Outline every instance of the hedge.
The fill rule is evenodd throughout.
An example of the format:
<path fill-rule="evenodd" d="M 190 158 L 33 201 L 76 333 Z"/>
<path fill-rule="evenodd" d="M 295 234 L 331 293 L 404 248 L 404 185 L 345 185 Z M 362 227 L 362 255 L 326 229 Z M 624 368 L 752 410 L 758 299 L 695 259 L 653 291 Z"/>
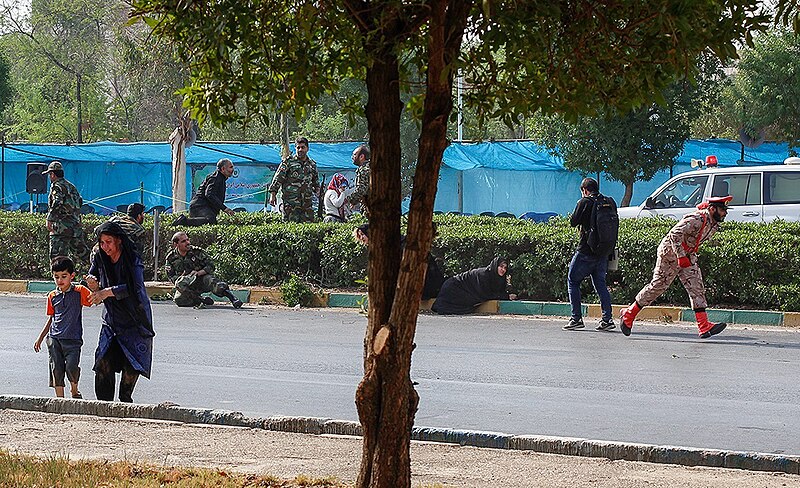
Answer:
<path fill-rule="evenodd" d="M 238 213 L 233 216 L 223 215 L 217 225 L 179 229 L 188 231 L 194 245 L 206 248 L 215 260 L 219 277 L 237 285 L 277 285 L 294 273 L 311 283 L 331 288 L 351 288 L 366 275 L 366 250 L 352 239 L 353 224 L 300 224 L 283 222 L 274 214 Z M 568 264 L 578 241 L 577 233 L 564 218 L 554 218 L 548 224 L 492 217 L 435 215 L 439 233 L 433 247 L 433 254 L 443 260 L 443 270 L 448 275 L 488 264 L 494 255 L 504 255 L 511 259 L 513 288 L 523 299 L 567 301 L 566 277 Z M 700 248 L 699 261 L 704 275 L 708 301 L 713 307 L 735 307 L 800 311 L 800 255 L 800 223 L 778 222 L 767 224 L 726 223 L 712 241 Z M 609 273 L 608 282 L 615 303 L 628 303 L 651 278 L 658 244 L 674 222 L 664 219 L 623 220 L 620 230 L 620 270 Z M 47 236 L 43 215 L 0 212 L 0 277 L 22 279 L 48 279 Z M 162 269 L 171 236 L 178 228 L 171 225 L 173 215 L 165 215 L 159 233 L 162 246 L 157 260 Z M 689 304 L 686 293 L 677 281 L 660 299 L 661 303 Z M 152 246 L 149 241 L 145 253 L 146 279 L 154 279 Z M 98 216 L 85 216 L 83 225 L 88 235 L 103 219 Z M 597 301 L 588 282 L 583 286 L 587 302 Z M 153 219 L 149 216 L 144 225 L 152 239 Z M 163 270 L 157 278 L 164 280 Z"/>

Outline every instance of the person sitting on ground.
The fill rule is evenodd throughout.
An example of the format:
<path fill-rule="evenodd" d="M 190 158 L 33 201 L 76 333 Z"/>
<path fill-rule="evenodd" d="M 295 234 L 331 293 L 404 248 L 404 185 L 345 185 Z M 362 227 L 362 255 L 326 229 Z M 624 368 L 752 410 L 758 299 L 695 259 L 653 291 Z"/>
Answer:
<path fill-rule="evenodd" d="M 182 307 L 212 305 L 215 301 L 210 297 L 202 297 L 202 293 L 211 292 L 218 296 L 228 297 L 234 308 L 240 308 L 244 303 L 230 291 L 228 284 L 218 279 L 213 275 L 215 268 L 211 259 L 203 249 L 191 246 L 190 240 L 186 232 L 176 232 L 172 238 L 173 249 L 169 252 L 166 258 L 166 273 L 169 279 L 176 286 L 173 300 L 177 306 Z"/>
<path fill-rule="evenodd" d="M 216 163 L 217 170 L 207 176 L 198 188 L 190 202 L 188 219 L 184 213 L 174 220 L 173 225 L 197 226 L 208 224 L 216 224 L 218 215 L 221 210 L 229 215 L 234 215 L 233 211 L 225 205 L 226 191 L 226 180 L 234 174 L 234 165 L 230 159 L 224 158 Z"/>
<path fill-rule="evenodd" d="M 72 398 L 80 399 L 82 396 L 78 388 L 83 329 L 82 324 L 82 306 L 92 306 L 90 298 L 91 291 L 83 285 L 73 285 L 72 281 L 75 277 L 75 266 L 71 259 L 59 256 L 54 259 L 51 267 L 52 273 L 57 289 L 50 292 L 47 297 L 47 313 L 49 317 L 34 346 L 36 352 L 40 351 L 42 342 L 46 339 L 49 356 L 50 372 L 50 387 L 54 388 L 57 397 L 64 397 L 65 375 L 69 381 Z"/>
<path fill-rule="evenodd" d="M 445 281 L 445 277 L 435 257 L 429 251 L 427 262 L 427 268 L 422 293 L 421 299 L 426 300 L 436 298 Z M 355 240 L 365 246 L 369 246 L 369 223 L 355 227 L 353 235 Z M 433 236 L 435 239 L 437 228 L 436 223 L 433 223 Z M 405 247 L 406 236 L 401 236 L 401 246 Z"/>
<path fill-rule="evenodd" d="M 502 257 L 495 257 L 487 267 L 474 269 L 455 275 L 444 282 L 436 300 L 431 309 L 440 314 L 467 314 L 472 312 L 482 303 L 489 300 L 516 300 L 516 295 L 507 293 L 507 283 L 508 261 Z"/>
<path fill-rule="evenodd" d="M 331 222 L 340 223 L 345 222 L 350 213 L 349 205 L 346 201 L 347 197 L 355 190 L 349 187 L 349 182 L 344 175 L 336 172 L 331 179 L 324 197 L 324 202 L 325 216 L 322 222 Z"/>
<path fill-rule="evenodd" d="M 118 224 L 126 233 L 132 242 L 137 253 L 142 257 L 144 248 L 146 231 L 142 225 L 144 218 L 144 213 L 145 207 L 140 203 L 132 203 L 127 208 L 127 212 L 125 215 L 117 214 L 111 217 L 108 221 Z M 98 232 L 96 227 L 95 232 Z"/>

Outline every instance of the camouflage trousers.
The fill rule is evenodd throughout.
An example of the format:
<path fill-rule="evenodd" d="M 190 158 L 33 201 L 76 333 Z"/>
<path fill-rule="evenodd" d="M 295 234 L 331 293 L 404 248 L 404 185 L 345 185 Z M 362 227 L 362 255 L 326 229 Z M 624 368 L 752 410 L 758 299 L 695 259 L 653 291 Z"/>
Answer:
<path fill-rule="evenodd" d="M 90 250 L 86 241 L 83 229 L 79 227 L 71 230 L 69 234 L 50 234 L 49 239 L 49 256 L 51 260 L 57 256 L 63 256 L 72 257 L 76 265 L 89 262 Z"/>
<path fill-rule="evenodd" d="M 681 268 L 678 263 L 678 256 L 670 249 L 663 249 L 659 247 L 656 264 L 651 282 L 642 289 L 636 296 L 636 302 L 642 307 L 650 304 L 667 290 L 676 277 L 678 277 L 689 295 L 692 309 L 705 309 L 707 305 L 704 286 L 701 272 L 696 260 L 696 255 L 689 255 L 692 265 L 686 268 Z"/>
<path fill-rule="evenodd" d="M 178 285 L 176 287 L 173 299 L 174 303 L 180 307 L 187 307 L 199 305 L 201 302 L 201 293 L 211 292 L 218 296 L 224 296 L 225 292 L 229 289 L 227 283 L 221 281 L 212 275 L 207 274 L 197 278 L 193 284 L 187 287 Z"/>
<path fill-rule="evenodd" d="M 286 221 L 295 222 L 313 222 L 315 217 L 313 208 L 310 206 L 295 206 L 289 205 L 284 202 L 283 208 L 284 218 Z"/>

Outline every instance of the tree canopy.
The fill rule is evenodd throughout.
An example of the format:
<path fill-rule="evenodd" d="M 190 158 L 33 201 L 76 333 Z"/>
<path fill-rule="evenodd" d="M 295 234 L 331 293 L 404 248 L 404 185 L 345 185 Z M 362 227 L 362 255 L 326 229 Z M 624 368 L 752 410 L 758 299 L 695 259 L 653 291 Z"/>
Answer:
<path fill-rule="evenodd" d="M 794 148 L 800 146 L 800 34 L 784 29 L 775 29 L 764 35 L 758 37 L 752 47 L 743 50 L 730 84 L 723 94 L 725 110 L 730 118 L 750 136 L 757 138 L 764 135 L 789 142 L 790 146 Z"/>
<path fill-rule="evenodd" d="M 516 122 L 520 117 L 540 111 L 575 117 L 608 106 L 625 112 L 653 99 L 678 76 L 694 70 L 690 60 L 709 46 L 722 60 L 735 55 L 735 43 L 769 22 L 755 0 L 709 0 L 701 3 L 676 0 L 645 2 L 631 0 L 609 1 L 418 0 L 344 0 L 340 1 L 278 0 L 187 2 L 180 0 L 133 0 L 133 14 L 182 47 L 193 76 L 183 93 L 196 118 L 222 122 L 258 116 L 268 106 L 302 115 L 325 93 L 335 93 L 344 79 L 364 79 L 368 95 L 364 109 L 372 152 L 370 197 L 369 317 L 364 345 L 364 377 L 356 392 L 356 405 L 365 436 L 358 487 L 410 487 L 409 446 L 418 397 L 410 379 L 411 356 L 425 265 L 432 235 L 431 218 L 437 183 L 452 107 L 453 80 L 459 67 L 469 88 L 464 100 L 483 117 Z M 420 91 L 406 106 L 420 121 L 421 128 L 405 247 L 400 240 L 402 94 L 418 82 Z M 359 110 L 355 100 L 346 107 Z"/>

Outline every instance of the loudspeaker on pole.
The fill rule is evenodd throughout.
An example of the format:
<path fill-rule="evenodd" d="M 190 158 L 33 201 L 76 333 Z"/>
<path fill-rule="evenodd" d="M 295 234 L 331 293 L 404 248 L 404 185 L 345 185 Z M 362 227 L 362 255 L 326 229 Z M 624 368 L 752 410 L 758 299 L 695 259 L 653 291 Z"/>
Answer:
<path fill-rule="evenodd" d="M 43 172 L 47 170 L 48 166 L 47 164 L 39 163 L 27 163 L 26 192 L 30 194 L 43 194 L 47 193 L 47 183 L 48 177 Z"/>

